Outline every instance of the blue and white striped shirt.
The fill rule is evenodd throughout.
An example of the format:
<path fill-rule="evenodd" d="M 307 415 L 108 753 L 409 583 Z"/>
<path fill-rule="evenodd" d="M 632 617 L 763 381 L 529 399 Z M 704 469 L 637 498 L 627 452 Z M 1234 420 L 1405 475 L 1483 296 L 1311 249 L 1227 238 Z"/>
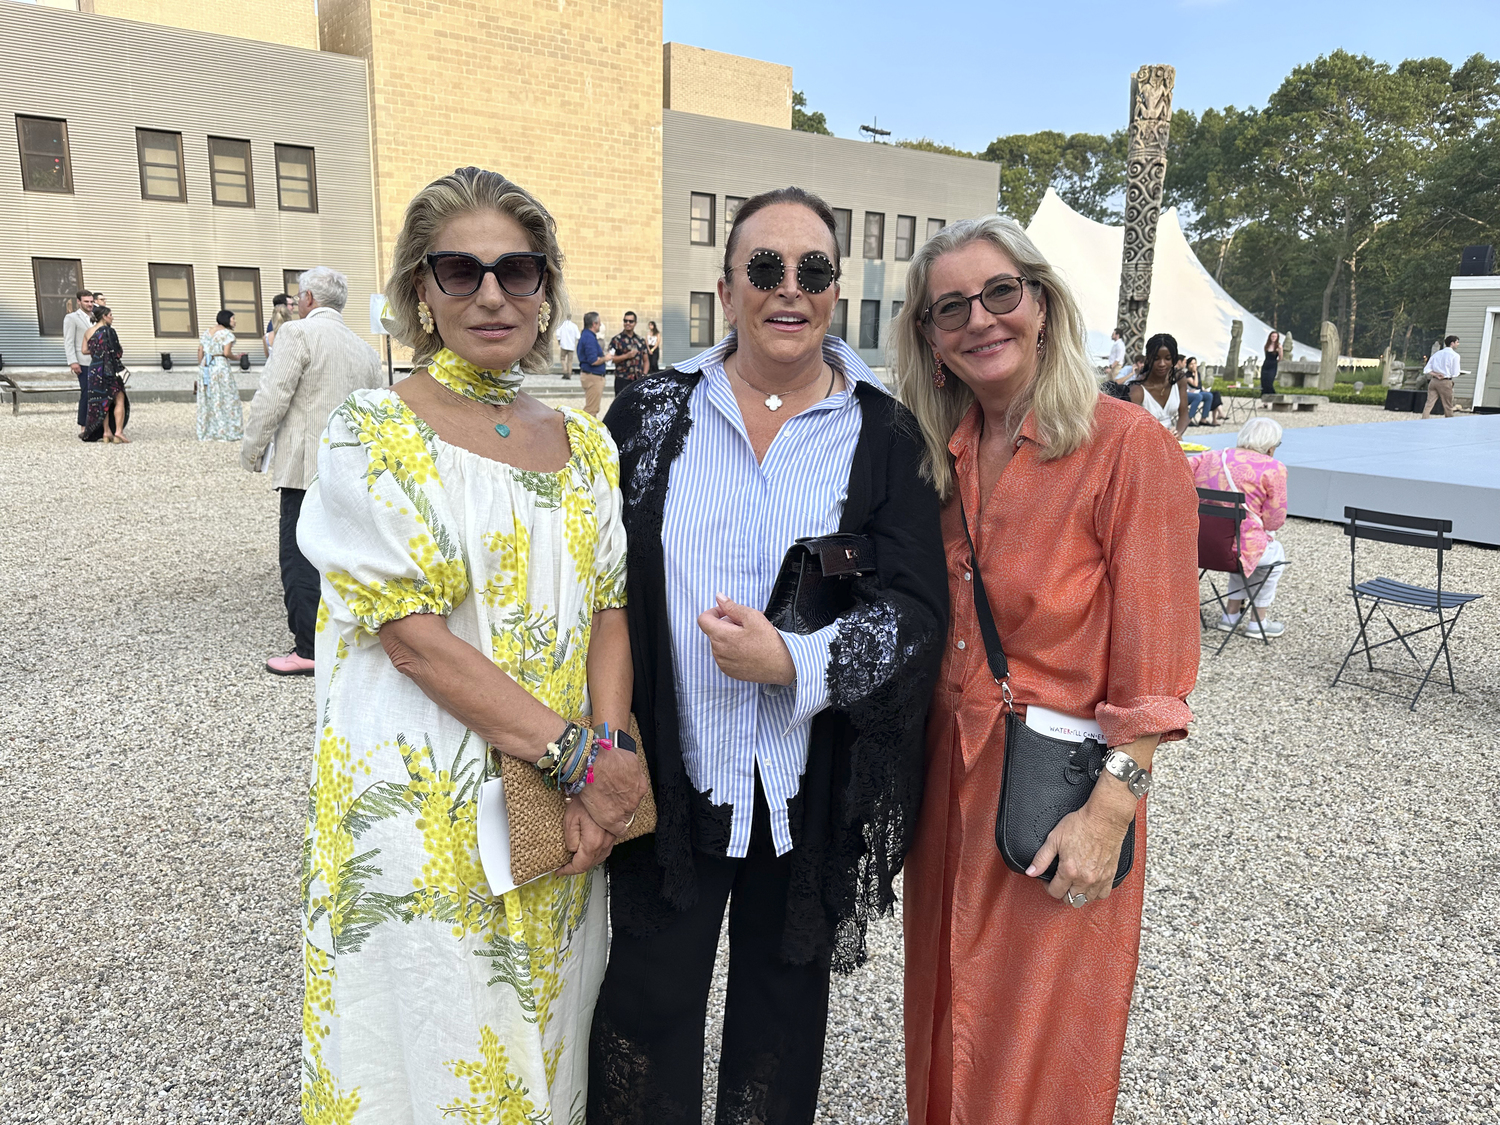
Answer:
<path fill-rule="evenodd" d="M 843 513 L 853 455 L 861 432 L 861 411 L 852 387 L 855 381 L 882 386 L 853 350 L 837 337 L 825 337 L 823 357 L 844 375 L 845 388 L 786 421 L 758 463 L 723 364 L 736 345 L 733 332 L 716 346 L 675 368 L 704 375 L 687 402 L 692 421 L 683 450 L 671 467 L 662 534 L 666 584 L 685 769 L 692 783 L 716 803 L 734 806 L 727 856 L 745 857 L 750 840 L 757 766 L 767 801 L 777 855 L 792 850 L 786 802 L 798 792 L 805 769 L 812 718 L 827 706 L 827 666 L 837 624 L 810 635 L 782 634 L 796 668 L 796 683 L 790 688 L 737 681 L 719 670 L 697 618 L 722 593 L 744 606 L 765 607 L 784 555 L 796 538 L 837 532 Z"/>

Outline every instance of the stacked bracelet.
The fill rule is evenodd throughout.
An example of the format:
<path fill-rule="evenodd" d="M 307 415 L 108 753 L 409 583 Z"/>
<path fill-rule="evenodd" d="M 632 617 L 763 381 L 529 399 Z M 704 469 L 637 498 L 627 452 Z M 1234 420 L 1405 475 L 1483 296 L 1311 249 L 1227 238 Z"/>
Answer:
<path fill-rule="evenodd" d="M 593 768 L 600 750 L 610 748 L 612 742 L 570 721 L 557 741 L 548 744 L 547 752 L 536 764 L 548 786 L 569 796 L 576 796 L 593 778 Z"/>

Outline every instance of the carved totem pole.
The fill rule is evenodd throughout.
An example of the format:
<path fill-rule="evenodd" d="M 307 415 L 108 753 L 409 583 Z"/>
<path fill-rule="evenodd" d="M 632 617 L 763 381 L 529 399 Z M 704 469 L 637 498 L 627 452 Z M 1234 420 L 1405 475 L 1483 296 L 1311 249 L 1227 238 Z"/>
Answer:
<path fill-rule="evenodd" d="M 1124 239 L 1118 313 L 1118 325 L 1123 328 L 1127 357 L 1143 352 L 1149 304 L 1157 227 L 1160 215 L 1166 166 L 1175 70 L 1169 65 L 1154 64 L 1142 66 L 1132 77 Z"/>

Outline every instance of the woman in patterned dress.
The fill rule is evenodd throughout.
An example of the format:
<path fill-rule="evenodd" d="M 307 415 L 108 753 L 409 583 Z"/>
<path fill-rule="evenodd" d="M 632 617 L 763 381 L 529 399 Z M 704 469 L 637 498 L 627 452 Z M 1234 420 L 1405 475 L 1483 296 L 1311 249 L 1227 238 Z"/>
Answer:
<path fill-rule="evenodd" d="M 394 388 L 356 391 L 332 416 L 299 523 L 298 544 L 323 577 L 316 660 L 317 731 L 302 876 L 305 968 L 302 1111 L 308 1123 L 473 1122 L 581 1123 L 586 1102 L 588 1029 L 607 954 L 605 882 L 599 867 L 646 792 L 635 758 L 623 749 L 603 750 L 565 821 L 573 861 L 519 888 L 481 864 L 476 836 L 478 788 L 502 752 L 535 763 L 575 719 L 628 723 L 631 687 L 617 453 L 604 426 L 579 410 L 549 408 L 518 390 L 523 374 L 548 367 L 547 321 L 567 312 L 553 219 L 531 195 L 499 174 L 466 167 L 423 188 L 407 209 L 387 290 L 397 337 L 413 349 L 417 370 Z"/>
<path fill-rule="evenodd" d="M 124 369 L 122 345 L 113 327 L 113 314 L 109 308 L 98 304 L 93 310 L 94 325 L 86 343 L 90 357 L 87 382 L 87 409 L 84 432 L 79 435 L 84 442 L 129 443 L 123 432 L 129 417 L 129 406 L 122 377 Z"/>
<path fill-rule="evenodd" d="M 198 360 L 200 373 L 197 401 L 197 440 L 240 441 L 243 435 L 242 408 L 237 377 L 230 366 L 230 361 L 239 362 L 240 356 L 233 352 L 235 315 L 225 308 L 216 315 L 216 327 L 200 336 Z"/>

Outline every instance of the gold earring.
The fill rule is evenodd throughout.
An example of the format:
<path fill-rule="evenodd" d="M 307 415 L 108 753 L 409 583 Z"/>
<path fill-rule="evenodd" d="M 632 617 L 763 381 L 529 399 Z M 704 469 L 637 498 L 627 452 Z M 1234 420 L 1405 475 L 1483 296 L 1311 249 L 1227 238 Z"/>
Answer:
<path fill-rule="evenodd" d="M 429 306 L 423 301 L 419 301 L 417 306 L 418 320 L 423 332 L 429 335 L 434 334 L 435 323 Z"/>
<path fill-rule="evenodd" d="M 539 308 L 538 322 L 539 326 L 539 333 L 545 333 L 550 322 L 551 308 L 550 302 L 544 299 Z"/>

